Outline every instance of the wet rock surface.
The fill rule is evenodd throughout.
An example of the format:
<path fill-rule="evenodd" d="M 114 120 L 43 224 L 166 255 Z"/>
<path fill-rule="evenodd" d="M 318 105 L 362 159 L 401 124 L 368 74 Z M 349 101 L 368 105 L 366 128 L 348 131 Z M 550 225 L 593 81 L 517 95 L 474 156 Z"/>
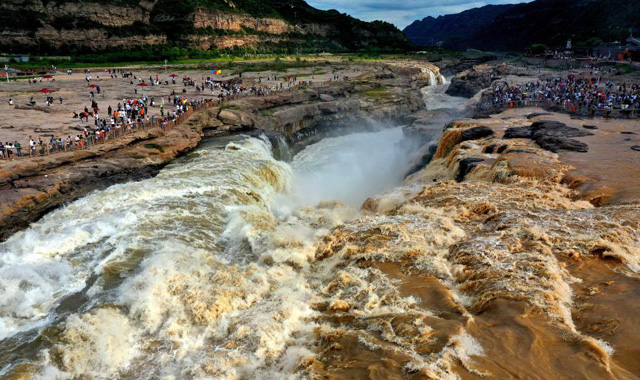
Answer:
<path fill-rule="evenodd" d="M 303 133 L 309 129 L 322 128 L 326 129 L 347 127 L 355 123 L 400 122 L 408 115 L 425 107 L 419 89 L 428 83 L 413 78 L 422 71 L 417 67 L 400 69 L 392 79 L 369 81 L 357 88 L 351 82 L 286 93 L 277 93 L 267 97 L 242 99 L 196 112 L 187 121 L 166 131 L 156 130 L 141 131 L 106 144 L 86 150 L 16 161 L 12 166 L 0 168 L 0 224 L 4 227 L 0 232 L 0 240 L 4 240 L 57 207 L 81 197 L 92 191 L 127 181 L 144 179 L 155 175 L 166 165 L 197 147 L 202 138 L 252 130 L 256 128 L 280 133 L 298 144 L 312 143 L 319 135 Z M 384 85 L 389 95 L 379 98 L 368 97 L 366 92 Z"/>
<path fill-rule="evenodd" d="M 446 93 L 448 95 L 461 97 L 472 98 L 480 91 L 490 86 L 492 82 L 491 74 L 487 72 L 482 72 L 472 69 L 459 74 L 452 78 L 450 86 Z"/>
<path fill-rule="evenodd" d="M 464 181 L 467 175 L 476 167 L 482 162 L 484 161 L 484 159 L 478 158 L 465 158 L 459 161 L 459 171 L 456 177 L 456 182 L 460 182 Z"/>
<path fill-rule="evenodd" d="M 545 149 L 556 153 L 561 150 L 566 150 L 580 152 L 588 152 L 588 145 L 572 138 L 579 137 L 592 136 L 592 133 L 577 129 L 556 121 L 541 121 L 535 122 L 530 126 L 510 128 L 504 134 L 504 139 L 515 139 L 522 138 L 534 140 L 539 146 Z"/>
<path fill-rule="evenodd" d="M 461 134 L 462 141 L 466 141 L 475 140 L 487 137 L 494 135 L 493 130 L 487 127 L 483 126 L 475 127 L 463 131 Z"/>

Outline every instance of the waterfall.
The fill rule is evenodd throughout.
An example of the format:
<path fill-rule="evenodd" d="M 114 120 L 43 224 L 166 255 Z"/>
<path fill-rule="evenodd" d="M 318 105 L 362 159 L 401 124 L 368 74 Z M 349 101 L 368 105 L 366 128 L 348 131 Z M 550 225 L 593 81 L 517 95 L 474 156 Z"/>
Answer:
<path fill-rule="evenodd" d="M 429 71 L 429 78 L 430 76 L 429 85 L 433 87 L 434 87 L 438 85 L 438 83 L 436 75 L 431 71 Z"/>
<path fill-rule="evenodd" d="M 410 152 L 400 144 L 404 136 L 401 128 L 327 138 L 303 150 L 288 163 L 274 159 L 292 156 L 283 134 L 265 133 L 219 145 L 226 140 L 211 140 L 163 169 L 155 178 L 107 187 L 58 209 L 0 244 L 0 352 L 0 378 L 23 371 L 14 358 L 20 356 L 37 370 L 39 378 L 134 379 L 183 378 L 186 372 L 197 378 L 257 378 L 293 378 L 294 367 L 279 365 L 284 362 L 296 363 L 314 353 L 316 312 L 309 303 L 318 297 L 326 277 L 312 268 L 318 237 L 356 216 L 365 199 L 402 183 Z M 55 331 L 56 340 L 39 338 L 41 331 Z M 227 342 L 238 342 L 224 346 L 224 360 L 213 360 Z"/>
<path fill-rule="evenodd" d="M 273 147 L 272 151 L 275 158 L 282 161 L 289 162 L 293 159 L 294 154 L 286 139 L 284 135 L 280 134 L 275 134 L 268 137 Z"/>

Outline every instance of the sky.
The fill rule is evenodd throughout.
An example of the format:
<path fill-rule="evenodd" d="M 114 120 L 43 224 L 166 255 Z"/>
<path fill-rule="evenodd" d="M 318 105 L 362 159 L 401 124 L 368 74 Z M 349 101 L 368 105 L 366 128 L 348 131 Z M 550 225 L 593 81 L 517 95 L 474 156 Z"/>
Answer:
<path fill-rule="evenodd" d="M 390 22 L 402 29 L 416 20 L 420 20 L 428 16 L 436 17 L 442 15 L 457 13 L 469 9 L 479 7 L 490 4 L 508 4 L 528 2 L 532 0 L 306 0 L 311 5 L 320 9 L 336 9 L 342 12 L 365 21 L 382 20 Z"/>

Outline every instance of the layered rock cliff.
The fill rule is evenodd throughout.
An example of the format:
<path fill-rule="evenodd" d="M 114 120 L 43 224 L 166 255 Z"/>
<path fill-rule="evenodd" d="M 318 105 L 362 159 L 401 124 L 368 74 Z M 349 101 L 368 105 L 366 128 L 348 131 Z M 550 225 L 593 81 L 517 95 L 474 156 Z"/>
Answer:
<path fill-rule="evenodd" d="M 172 0 L 136 0 L 129 2 L 118 0 L 80 2 L 71 0 L 8 0 L 0 3 L 0 52 L 33 53 L 77 54 L 104 51 L 131 50 L 142 47 L 164 46 L 187 48 L 199 50 L 244 48 L 259 51 L 353 51 L 363 49 L 402 49 L 411 46 L 403 34 L 391 24 L 380 22 L 366 23 L 335 11 L 321 11 L 311 7 L 304 1 L 285 2 L 277 0 L 257 2 L 251 0 L 219 1 L 188 0 L 180 2 Z"/>

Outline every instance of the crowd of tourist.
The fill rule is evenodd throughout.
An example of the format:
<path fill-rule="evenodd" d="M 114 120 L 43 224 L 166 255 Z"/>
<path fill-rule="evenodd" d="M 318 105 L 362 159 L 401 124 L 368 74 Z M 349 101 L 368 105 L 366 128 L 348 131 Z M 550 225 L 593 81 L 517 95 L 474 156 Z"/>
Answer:
<path fill-rule="evenodd" d="M 84 127 L 75 127 L 83 132 L 73 135 L 47 135 L 44 140 L 29 138 L 29 149 L 23 149 L 19 141 L 0 143 L 0 159 L 11 159 L 22 156 L 34 156 L 83 149 L 108 141 L 141 128 L 152 126 L 158 126 L 164 129 L 169 123 L 175 123 L 179 117 L 195 107 L 212 103 L 217 104 L 244 96 L 266 96 L 276 91 L 280 91 L 302 85 L 310 85 L 312 81 L 299 81 L 295 75 L 281 78 L 277 75 L 268 76 L 266 80 L 278 82 L 269 86 L 263 83 L 259 77 L 251 87 L 245 87 L 240 80 L 216 80 L 211 77 L 203 77 L 199 80 L 186 77 L 182 78 L 182 92 L 177 94 L 175 89 L 166 97 L 157 98 L 144 95 L 137 96 L 137 86 L 156 86 L 177 84 L 176 75 L 172 75 L 170 80 L 161 81 L 158 75 L 143 78 L 123 69 L 106 69 L 104 73 L 113 79 L 125 79 L 135 86 L 135 97 L 125 98 L 114 107 L 110 105 L 105 110 L 100 107 L 93 90 L 99 95 L 102 91 L 99 85 L 90 85 L 93 89 L 89 93 L 90 106 L 85 106 L 83 110 L 73 112 L 72 117 L 81 123 L 92 124 Z M 90 83 L 95 79 L 89 70 L 85 70 L 85 81 Z M 187 88 L 194 88 L 197 97 L 186 98 Z M 45 104 L 50 107 L 54 102 L 53 96 L 45 96 Z M 150 114 L 150 108 L 159 107 L 159 116 Z M 36 103 L 32 97 L 29 102 L 33 107 Z M 9 104 L 14 107 L 14 100 L 9 98 Z M 62 104 L 63 100 L 61 96 L 56 99 Z M 101 78 L 96 74 L 96 79 Z"/>
<path fill-rule="evenodd" d="M 494 84 L 491 90 L 484 93 L 483 98 L 479 105 L 479 109 L 488 109 L 522 107 L 529 106 L 555 106 L 567 112 L 593 116 L 601 114 L 610 117 L 612 112 L 617 110 L 630 115 L 638 115 L 640 111 L 640 84 L 617 84 L 610 80 L 606 80 L 601 77 L 578 77 L 570 74 L 567 78 L 550 78 L 518 85 L 511 85 L 506 81 Z"/>

